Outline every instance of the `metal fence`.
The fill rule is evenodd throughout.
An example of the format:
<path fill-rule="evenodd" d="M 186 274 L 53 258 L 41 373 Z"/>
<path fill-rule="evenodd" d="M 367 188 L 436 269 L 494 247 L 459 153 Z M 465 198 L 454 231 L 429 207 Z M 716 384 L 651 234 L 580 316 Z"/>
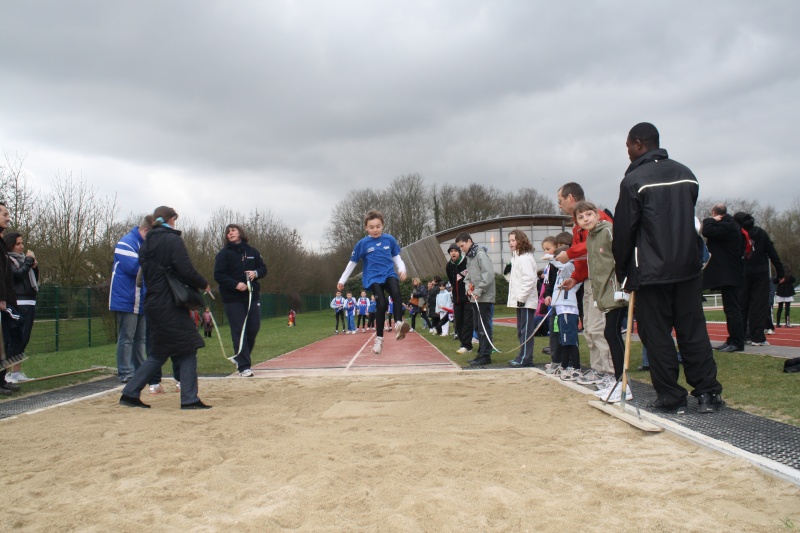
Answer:
<path fill-rule="evenodd" d="M 36 317 L 30 341 L 25 352 L 34 354 L 70 350 L 115 343 L 117 337 L 115 313 L 108 311 L 108 289 L 104 287 L 93 288 L 81 287 L 42 286 L 39 291 L 36 307 Z M 262 294 L 260 298 L 262 319 L 286 316 L 291 308 L 298 313 L 317 311 L 328 308 L 333 294 L 310 295 Z M 218 323 L 223 324 L 225 320 L 222 303 L 219 298 L 211 304 Z"/>

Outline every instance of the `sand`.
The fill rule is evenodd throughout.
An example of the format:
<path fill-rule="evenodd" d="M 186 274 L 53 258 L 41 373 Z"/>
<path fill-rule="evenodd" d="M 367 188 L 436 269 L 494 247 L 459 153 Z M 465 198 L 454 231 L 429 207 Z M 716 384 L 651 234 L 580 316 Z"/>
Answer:
<path fill-rule="evenodd" d="M 1 422 L 4 463 L 0 476 L 5 504 L 0 530 L 27 531 L 516 531 L 781 531 L 787 519 L 800 526 L 800 488 L 763 472 L 741 459 L 714 452 L 670 434 L 646 434 L 586 405 L 587 397 L 530 371 L 474 371 L 442 374 L 202 380 L 200 397 L 215 407 L 209 411 L 180 411 L 177 393 L 142 397 L 154 406 L 152 410 L 121 408 L 117 392 Z"/>

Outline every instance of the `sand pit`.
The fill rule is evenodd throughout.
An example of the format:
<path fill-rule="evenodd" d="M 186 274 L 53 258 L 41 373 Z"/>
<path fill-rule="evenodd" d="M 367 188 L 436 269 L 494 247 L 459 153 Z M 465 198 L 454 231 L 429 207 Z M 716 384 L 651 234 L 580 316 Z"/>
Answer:
<path fill-rule="evenodd" d="M 588 406 L 586 397 L 530 371 L 488 371 L 439 374 L 210 380 L 201 382 L 201 397 L 215 408 L 209 411 L 179 411 L 177 393 L 144 398 L 154 406 L 151 410 L 119 408 L 116 393 L 1 422 L 5 463 L 1 475 L 5 508 L 0 530 L 39 531 L 398 531 L 771 531 L 784 530 L 784 519 L 800 522 L 800 488 L 766 474 L 742 460 L 716 453 L 669 434 L 645 434 Z"/>

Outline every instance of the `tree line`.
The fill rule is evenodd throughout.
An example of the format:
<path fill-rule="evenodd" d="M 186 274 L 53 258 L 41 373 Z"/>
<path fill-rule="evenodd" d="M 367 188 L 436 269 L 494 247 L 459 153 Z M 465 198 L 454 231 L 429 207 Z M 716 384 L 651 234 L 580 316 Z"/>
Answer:
<path fill-rule="evenodd" d="M 223 231 L 228 223 L 238 223 L 247 231 L 250 243 L 264 255 L 270 273 L 261 285 L 264 292 L 283 294 L 314 294 L 331 292 L 348 260 L 354 244 L 364 236 L 363 215 L 370 209 L 379 209 L 385 214 L 386 228 L 404 246 L 441 231 L 474 222 L 503 216 L 558 213 L 553 193 L 542 194 L 532 188 L 508 191 L 477 183 L 462 186 L 429 184 L 418 173 L 398 176 L 385 187 L 354 190 L 334 206 L 324 230 L 325 248 L 314 251 L 303 242 L 301 235 L 264 208 L 245 213 L 226 207 L 215 208 L 202 224 L 182 217 L 179 226 L 194 264 L 207 279 L 213 279 L 214 258 L 224 244 Z M 11 230 L 21 233 L 28 249 L 34 250 L 40 264 L 41 284 L 80 287 L 101 287 L 108 283 L 113 265 L 113 252 L 116 242 L 142 219 L 146 212 L 120 216 L 116 197 L 99 196 L 83 176 L 67 172 L 58 174 L 48 190 L 39 193 L 31 188 L 24 172 L 24 158 L 6 156 L 0 167 L 0 196 L 8 206 L 13 218 Z M 753 199 L 726 199 L 729 212 L 746 211 L 754 215 L 757 224 L 770 234 L 784 263 L 789 266 L 800 264 L 800 199 L 782 213 Z M 716 200 L 702 200 L 697 207 L 698 218 L 705 218 Z"/>

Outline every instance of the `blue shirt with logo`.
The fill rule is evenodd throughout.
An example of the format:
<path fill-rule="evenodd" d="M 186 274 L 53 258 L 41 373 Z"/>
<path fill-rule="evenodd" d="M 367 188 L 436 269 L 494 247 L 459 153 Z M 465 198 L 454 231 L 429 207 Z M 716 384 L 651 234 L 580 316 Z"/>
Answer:
<path fill-rule="evenodd" d="M 388 278 L 393 277 L 398 278 L 395 269 L 393 257 L 400 254 L 400 247 L 395 238 L 388 234 L 383 234 L 377 238 L 366 236 L 357 243 L 351 255 L 351 261 L 356 263 L 360 260 L 363 261 L 363 272 L 362 276 L 364 288 L 369 289 L 375 283 L 384 284 Z"/>

